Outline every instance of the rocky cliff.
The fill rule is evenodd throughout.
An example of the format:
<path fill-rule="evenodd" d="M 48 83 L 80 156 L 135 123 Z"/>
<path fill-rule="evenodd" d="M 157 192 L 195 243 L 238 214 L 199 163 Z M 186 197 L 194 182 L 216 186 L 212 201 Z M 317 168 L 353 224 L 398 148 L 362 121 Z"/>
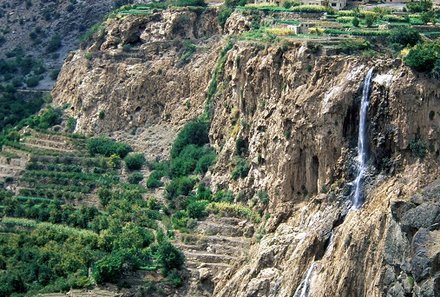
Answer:
<path fill-rule="evenodd" d="M 72 53 L 66 61 L 53 92 L 54 102 L 59 105 L 70 104 L 70 114 L 78 119 L 76 131 L 91 134 L 105 133 L 124 139 L 146 152 L 149 158 L 165 158 L 175 134 L 184 123 L 204 113 L 211 115 L 210 142 L 218 154 L 217 163 L 203 179 L 215 190 L 229 189 L 238 194 L 236 200 L 261 210 L 264 220 L 255 228 L 254 239 L 246 254 L 221 273 L 190 280 L 196 284 L 184 287 L 174 295 L 239 296 L 438 296 L 440 289 L 440 184 L 439 180 L 440 130 L 440 89 L 437 82 L 414 72 L 397 59 L 332 55 L 316 50 L 305 42 L 256 42 L 236 37 L 240 31 L 249 29 L 249 17 L 235 12 L 223 30 L 217 23 L 215 10 L 176 9 L 156 12 L 146 16 L 123 16 L 108 20 L 104 31 L 97 34 L 85 49 Z M 360 210 L 351 210 L 352 185 L 356 172 L 355 164 L 360 102 L 364 77 L 372 66 L 374 71 L 368 114 L 369 168 L 365 184 L 366 202 Z M 240 159 L 247 163 L 249 171 L 246 177 L 236 180 L 231 177 L 231 171 Z M 257 196 L 264 191 L 270 199 L 263 203 Z M 206 279 L 211 278 L 211 286 L 199 291 Z M 237 146 L 242 150 L 237 158 Z"/>

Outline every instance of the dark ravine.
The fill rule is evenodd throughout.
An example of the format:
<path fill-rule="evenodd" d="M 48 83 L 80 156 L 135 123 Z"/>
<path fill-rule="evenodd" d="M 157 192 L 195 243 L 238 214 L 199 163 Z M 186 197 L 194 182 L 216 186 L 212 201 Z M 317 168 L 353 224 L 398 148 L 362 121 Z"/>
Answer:
<path fill-rule="evenodd" d="M 71 54 L 65 64 L 53 93 L 55 104 L 71 103 L 70 114 L 78 118 L 77 132 L 106 133 L 124 138 L 132 131 L 141 138 L 140 131 L 164 128 L 177 132 L 184 123 L 203 113 L 209 87 L 218 58 L 228 39 L 236 40 L 225 56 L 223 68 L 218 74 L 209 139 L 218 154 L 218 162 L 205 179 L 212 189 L 230 189 L 249 205 L 257 204 L 257 193 L 264 190 L 270 197 L 263 214 L 269 214 L 255 229 L 248 247 L 222 271 L 194 264 L 194 276 L 175 296 L 342 296 L 434 296 L 439 292 L 440 276 L 438 261 L 440 253 L 439 157 L 440 143 L 440 89 L 432 79 L 416 74 L 398 60 L 390 58 L 375 58 L 368 60 L 354 56 L 315 54 L 303 44 L 290 44 L 287 49 L 278 44 L 259 44 L 237 40 L 231 35 L 221 35 L 221 28 L 215 26 L 215 12 L 210 10 L 197 17 L 193 11 L 180 10 L 160 12 L 146 18 L 133 16 L 116 19 L 107 23 L 105 34 L 88 48 Z M 372 167 L 365 179 L 365 205 L 356 211 L 349 212 L 352 189 L 350 182 L 356 177 L 353 168 L 359 124 L 359 106 L 364 78 L 373 65 L 376 69 L 371 88 L 367 135 Z M 237 141 L 240 137 L 247 145 L 246 159 L 250 168 L 247 177 L 234 181 L 231 177 Z M 152 156 L 166 158 L 172 132 L 160 151 L 154 149 L 157 139 L 147 138 L 132 143 Z M 179 63 L 182 36 L 190 38 L 199 47 L 187 65 Z M 422 140 L 429 149 L 425 158 L 420 159 L 411 154 L 410 143 L 416 139 Z M 235 13 L 227 23 L 225 32 L 231 32 L 230 28 L 240 28 L 241 16 Z M 137 42 L 131 54 L 124 53 L 123 45 L 135 35 Z M 181 22 L 187 18 L 198 20 L 193 27 Z M 305 278 L 308 290 L 297 289 Z M 105 111 L 105 120 L 99 119 L 99 111 Z M 89 51 L 93 56 L 90 60 L 85 56 Z"/>

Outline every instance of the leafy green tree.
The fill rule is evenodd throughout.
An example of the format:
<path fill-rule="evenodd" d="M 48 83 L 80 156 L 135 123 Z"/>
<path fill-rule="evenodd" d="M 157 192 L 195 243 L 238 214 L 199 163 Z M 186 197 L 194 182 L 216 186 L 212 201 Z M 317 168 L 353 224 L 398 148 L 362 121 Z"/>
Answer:
<path fill-rule="evenodd" d="M 55 35 L 51 37 L 53 38 L 50 39 L 46 48 L 47 52 L 49 53 L 57 51 L 62 45 L 61 38 L 58 34 Z"/>
<path fill-rule="evenodd" d="M 365 16 L 365 22 L 367 27 L 372 27 L 375 21 L 376 21 L 376 17 L 373 15 L 372 15 L 369 14 Z"/>
<path fill-rule="evenodd" d="M 419 32 L 415 29 L 411 27 L 407 26 L 402 26 L 391 30 L 390 33 L 389 39 L 391 43 L 397 43 L 405 46 L 409 45 L 413 46 L 419 42 L 421 38 Z"/>
<path fill-rule="evenodd" d="M 93 276 L 97 283 L 114 282 L 118 280 L 122 273 L 124 269 L 124 264 L 128 263 L 130 259 L 129 255 L 124 251 L 118 250 L 104 257 L 96 262 L 93 272 Z"/>
<path fill-rule="evenodd" d="M 140 153 L 134 153 L 127 155 L 124 159 L 124 160 L 128 169 L 131 170 L 140 170 L 145 163 L 146 160 L 145 159 L 144 155 Z"/>
<path fill-rule="evenodd" d="M 157 258 L 159 263 L 162 267 L 162 271 L 166 276 L 172 269 L 181 269 L 185 261 L 185 258 L 182 252 L 176 248 L 168 241 L 164 240 L 159 245 L 157 251 Z"/>
<path fill-rule="evenodd" d="M 197 201 L 193 201 L 195 200 L 191 201 L 190 201 L 187 207 L 188 215 L 191 218 L 200 219 L 206 216 L 207 216 L 206 208 L 209 202 L 205 200 Z"/>
<path fill-rule="evenodd" d="M 427 11 L 432 9 L 433 5 L 432 1 L 430 0 L 419 0 L 421 1 L 411 2 L 407 3 L 406 5 L 407 9 L 411 11 L 412 12 L 422 12 Z"/>
<path fill-rule="evenodd" d="M 352 21 L 352 25 L 355 27 L 359 27 L 360 22 L 359 18 L 355 17 L 354 17 Z"/>
<path fill-rule="evenodd" d="M 99 154 L 109 157 L 115 154 L 123 158 L 130 152 L 133 150 L 128 144 L 122 143 L 117 142 L 109 138 L 101 137 L 95 137 L 87 140 L 87 146 L 89 153 L 93 156 Z"/>
<path fill-rule="evenodd" d="M 146 184 L 148 188 L 152 189 L 155 188 L 161 187 L 163 184 L 161 180 L 161 179 L 164 175 L 165 174 L 161 171 L 156 170 L 152 172 L 149 177 Z"/>
<path fill-rule="evenodd" d="M 422 22 L 426 24 L 431 22 L 435 24 L 436 22 L 436 15 L 434 11 L 432 10 L 428 10 L 430 11 L 426 11 L 422 12 L 420 17 L 422 21 Z"/>
<path fill-rule="evenodd" d="M 138 184 L 143 180 L 144 176 L 140 173 L 136 172 L 137 173 L 130 174 L 128 177 L 128 182 L 131 184 Z"/>
<path fill-rule="evenodd" d="M 178 135 L 172 147 L 171 154 L 172 157 L 177 157 L 186 145 L 193 144 L 199 146 L 209 143 L 208 130 L 209 132 L 209 123 L 200 120 L 196 120 L 188 123 L 184 126 L 182 130 Z"/>
<path fill-rule="evenodd" d="M 172 199 L 176 198 L 181 195 L 187 196 L 192 190 L 195 184 L 194 180 L 188 177 L 184 176 L 185 177 L 180 177 L 172 180 L 166 187 L 166 191 L 167 197 L 168 199 Z"/>
<path fill-rule="evenodd" d="M 427 42 L 417 45 L 411 49 L 406 57 L 404 58 L 404 62 L 409 66 L 420 72 L 430 72 L 434 67 L 436 61 L 440 59 L 440 42 Z"/>

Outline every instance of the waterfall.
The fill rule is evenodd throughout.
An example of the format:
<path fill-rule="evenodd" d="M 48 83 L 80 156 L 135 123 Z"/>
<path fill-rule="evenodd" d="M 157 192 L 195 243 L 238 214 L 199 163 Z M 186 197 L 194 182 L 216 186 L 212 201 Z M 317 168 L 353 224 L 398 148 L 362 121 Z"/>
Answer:
<path fill-rule="evenodd" d="M 331 234 L 329 238 L 329 242 L 325 251 L 324 256 L 325 257 L 331 254 L 333 250 L 334 244 L 334 238 L 335 234 L 334 233 L 334 229 L 333 231 L 332 229 Z"/>
<path fill-rule="evenodd" d="M 307 271 L 304 279 L 297 288 L 293 296 L 294 297 L 308 297 L 309 295 L 310 289 L 311 279 L 313 275 L 313 272 L 316 266 L 316 262 L 312 262 L 312 263 L 308 269 Z"/>
<path fill-rule="evenodd" d="M 369 101 L 370 91 L 371 82 L 373 73 L 373 68 L 370 68 L 365 78 L 363 86 L 362 99 L 360 109 L 359 123 L 358 144 L 357 169 L 357 176 L 354 182 L 355 187 L 353 201 L 353 209 L 357 209 L 361 207 L 364 201 L 363 188 L 362 190 L 364 177 L 367 167 L 366 162 L 368 157 L 367 154 L 367 145 L 368 141 L 367 136 L 367 117 Z"/>

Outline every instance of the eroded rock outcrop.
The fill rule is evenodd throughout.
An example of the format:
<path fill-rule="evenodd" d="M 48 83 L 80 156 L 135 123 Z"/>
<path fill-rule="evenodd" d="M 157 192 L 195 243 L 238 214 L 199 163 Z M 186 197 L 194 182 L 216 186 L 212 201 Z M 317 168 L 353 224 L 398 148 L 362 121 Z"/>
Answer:
<path fill-rule="evenodd" d="M 435 296 L 439 290 L 439 223 L 440 90 L 436 82 L 411 71 L 400 60 L 384 58 L 363 59 L 359 57 L 337 56 L 316 53 L 302 43 L 264 44 L 235 40 L 221 62 L 218 57 L 232 35 L 224 36 L 215 21 L 215 11 L 208 9 L 204 13 L 185 10 L 158 12 L 146 17 L 130 16 L 109 21 L 106 31 L 91 43 L 89 48 L 73 53 L 65 63 L 53 95 L 56 104 L 70 103 L 72 115 L 78 117 L 77 130 L 88 133 L 112 133 L 133 141 L 145 131 L 161 131 L 159 126 L 170 132 L 157 151 L 157 138 L 146 138 L 136 144 L 155 157 L 165 157 L 174 134 L 185 122 L 203 113 L 208 95 L 212 101 L 211 143 L 218 152 L 218 162 L 205 179 L 212 189 L 229 189 L 237 193 L 237 200 L 260 209 L 266 217 L 256 229 L 252 243 L 244 256 L 219 275 L 200 294 L 206 296 L 291 296 L 302 290 L 308 269 L 313 265 L 308 280 L 308 296 Z M 366 203 L 359 211 L 350 211 L 350 205 L 357 141 L 358 111 L 364 77 L 369 68 L 375 66 L 372 88 L 368 132 L 370 155 L 366 186 Z M 225 32 L 232 34 L 248 29 L 246 17 L 237 14 L 228 21 Z M 230 178 L 237 158 L 245 159 L 249 167 L 247 176 L 237 180 Z M 181 62 L 185 50 L 182 39 L 188 39 L 198 46 L 189 62 Z M 176 296 L 194 295 L 196 286 L 185 286 Z M 212 271 L 202 270 L 198 282 L 214 277 Z M 259 191 L 267 193 L 270 200 L 265 205 L 257 199 Z M 244 148 L 237 157 L 237 142 Z M 215 78 L 215 91 L 207 88 Z M 131 138 L 122 132 L 128 130 L 133 134 Z M 213 77 L 214 68 L 222 70 Z"/>

